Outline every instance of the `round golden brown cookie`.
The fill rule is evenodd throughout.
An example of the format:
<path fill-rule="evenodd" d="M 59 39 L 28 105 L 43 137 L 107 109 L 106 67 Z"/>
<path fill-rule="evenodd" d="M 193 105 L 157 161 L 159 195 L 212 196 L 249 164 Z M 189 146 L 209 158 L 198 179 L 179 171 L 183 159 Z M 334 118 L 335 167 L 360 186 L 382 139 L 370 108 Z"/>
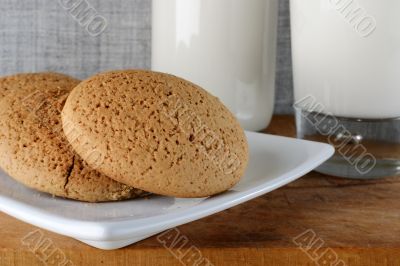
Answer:
<path fill-rule="evenodd" d="M 68 98 L 62 113 L 64 132 L 77 153 L 82 156 L 94 148 L 103 154 L 102 164 L 89 164 L 97 170 L 118 181 L 157 194 L 179 197 L 203 197 L 213 195 L 228 190 L 237 183 L 244 172 L 248 162 L 248 145 L 243 131 L 236 119 L 220 101 L 201 88 L 187 81 L 171 75 L 141 70 L 129 70 L 104 73 L 94 76 L 81 83 L 72 92 Z"/>
<path fill-rule="evenodd" d="M 63 133 L 61 121 L 61 110 L 69 93 L 80 81 L 60 74 L 47 73 L 45 74 L 32 74 L 21 76 L 15 80 L 15 84 L 10 83 L 10 87 L 19 89 L 9 91 L 7 96 L 0 101 L 0 166 L 15 179 L 29 187 L 58 196 L 84 201 L 95 202 L 119 200 L 133 198 L 144 193 L 141 191 L 115 181 L 90 168 L 79 156 L 74 153 Z"/>
<path fill-rule="evenodd" d="M 46 81 L 47 83 L 56 82 L 62 86 L 68 86 L 72 80 L 77 81 L 63 74 L 51 72 L 44 72 L 42 73 L 22 73 L 8 76 L 0 77 L 0 100 L 7 95 L 9 91 L 13 91 L 13 90 L 25 88 L 27 86 L 29 86 L 28 83 Z"/>

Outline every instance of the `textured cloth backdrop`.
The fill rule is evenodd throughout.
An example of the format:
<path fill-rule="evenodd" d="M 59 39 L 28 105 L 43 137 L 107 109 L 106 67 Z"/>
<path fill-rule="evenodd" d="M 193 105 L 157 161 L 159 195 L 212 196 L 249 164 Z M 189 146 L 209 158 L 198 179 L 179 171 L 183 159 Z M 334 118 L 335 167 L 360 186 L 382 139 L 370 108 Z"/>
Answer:
<path fill-rule="evenodd" d="M 0 75 L 6 75 L 21 72 L 54 71 L 62 72 L 80 78 L 85 78 L 97 72 L 110 69 L 129 68 L 149 68 L 151 53 L 151 0 L 1 0 L 0 11 Z M 286 113 L 291 112 L 292 94 L 292 81 L 290 51 L 290 37 L 288 0 L 280 0 L 279 33 L 278 42 L 276 94 L 276 113 Z M 82 8 L 87 4 L 93 7 L 87 17 L 97 17 L 98 21 L 91 21 L 82 17 L 77 17 L 79 10 L 72 10 L 67 7 L 80 3 Z M 101 20 L 104 16 L 107 22 L 107 26 L 104 31 L 95 38 L 90 35 L 102 29 Z"/>

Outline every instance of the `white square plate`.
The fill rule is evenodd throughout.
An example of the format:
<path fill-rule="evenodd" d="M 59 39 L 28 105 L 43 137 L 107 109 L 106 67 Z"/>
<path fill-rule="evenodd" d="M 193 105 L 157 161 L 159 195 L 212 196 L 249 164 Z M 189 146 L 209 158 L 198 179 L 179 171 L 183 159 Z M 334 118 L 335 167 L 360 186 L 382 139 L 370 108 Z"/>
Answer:
<path fill-rule="evenodd" d="M 100 203 L 92 204 L 57 198 L 28 189 L 12 180 L 4 173 L 0 171 L 0 210 L 23 221 L 48 230 L 77 239 L 92 246 L 102 249 L 114 249 L 123 247 L 141 240 L 173 227 L 181 225 L 224 210 L 269 192 L 285 185 L 302 176 L 318 166 L 333 155 L 334 149 L 329 145 L 320 143 L 256 133 L 246 132 L 250 148 L 250 161 L 248 169 L 244 177 L 234 188 L 227 192 L 213 197 L 197 199 L 181 199 L 157 196 L 153 196 L 148 199 L 142 199 L 111 203 Z"/>

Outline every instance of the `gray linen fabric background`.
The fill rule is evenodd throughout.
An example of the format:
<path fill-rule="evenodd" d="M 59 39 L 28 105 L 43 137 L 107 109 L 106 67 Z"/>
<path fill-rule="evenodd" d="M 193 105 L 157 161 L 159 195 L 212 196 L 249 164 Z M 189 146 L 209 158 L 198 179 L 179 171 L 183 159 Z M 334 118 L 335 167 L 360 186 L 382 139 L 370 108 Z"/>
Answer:
<path fill-rule="evenodd" d="M 56 71 L 68 74 L 80 78 L 85 78 L 97 72 L 110 69 L 131 68 L 149 68 L 151 55 L 151 0 L 0 0 L 0 75 L 6 75 L 21 72 Z M 293 92 L 291 67 L 289 5 L 288 0 L 280 0 L 279 14 L 276 95 L 276 113 L 292 113 Z M 77 22 L 73 12 L 65 8 L 70 4 L 82 1 L 89 4 L 102 16 L 107 20 L 107 27 L 104 32 L 95 37 L 91 36 L 86 29 Z"/>

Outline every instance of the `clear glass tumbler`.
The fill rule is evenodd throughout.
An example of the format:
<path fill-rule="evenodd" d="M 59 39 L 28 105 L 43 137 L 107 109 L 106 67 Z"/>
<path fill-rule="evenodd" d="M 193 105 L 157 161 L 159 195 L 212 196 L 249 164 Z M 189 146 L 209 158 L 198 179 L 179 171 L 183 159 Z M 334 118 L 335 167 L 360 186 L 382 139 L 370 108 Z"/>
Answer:
<path fill-rule="evenodd" d="M 318 171 L 336 176 L 365 179 L 396 175 L 400 174 L 400 107 L 398 99 L 400 98 L 400 32 L 398 28 L 400 17 L 397 13 L 400 8 L 400 1 L 394 0 L 377 1 L 373 0 L 291 0 L 291 19 L 293 63 L 297 132 L 298 138 L 327 142 L 335 146 L 336 152 L 333 158 L 319 168 Z"/>
<path fill-rule="evenodd" d="M 274 102 L 276 45 L 278 6 L 278 0 L 153 0 L 152 19 L 152 69 L 177 75 L 198 84 L 222 100 L 235 115 L 245 129 L 257 131 L 266 128 L 270 121 L 273 112 Z"/>

